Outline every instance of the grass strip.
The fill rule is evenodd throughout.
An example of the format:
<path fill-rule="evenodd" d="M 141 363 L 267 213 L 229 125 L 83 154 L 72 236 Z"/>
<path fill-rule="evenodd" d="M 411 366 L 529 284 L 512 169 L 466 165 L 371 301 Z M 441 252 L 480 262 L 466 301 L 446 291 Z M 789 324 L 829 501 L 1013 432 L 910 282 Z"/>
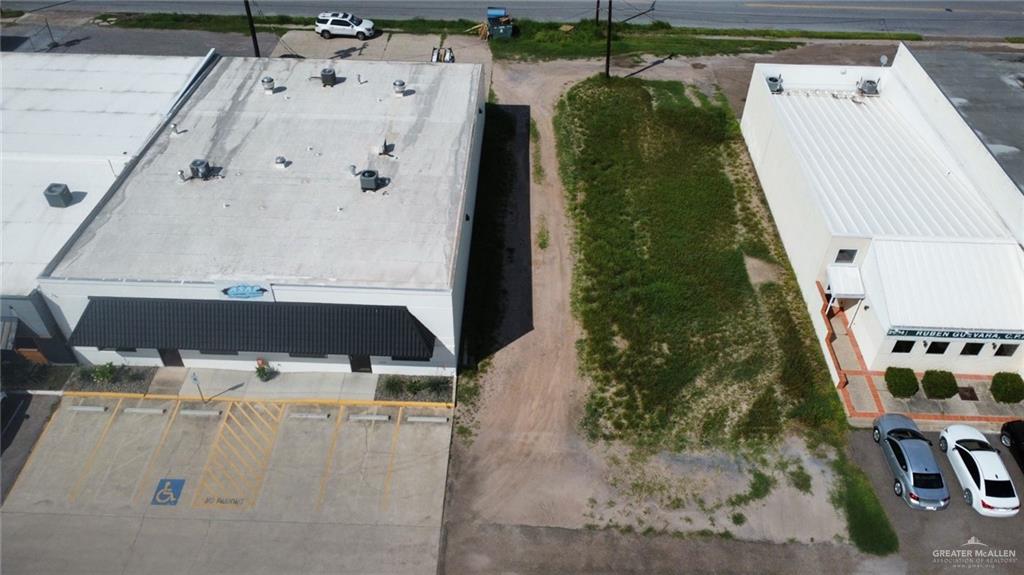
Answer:
<path fill-rule="evenodd" d="M 878 555 L 886 555 L 896 552 L 899 548 L 899 541 L 866 474 L 857 466 L 842 455 L 833 462 L 833 469 L 837 478 L 837 488 L 833 495 L 833 503 L 845 513 L 850 540 L 862 552 Z"/>

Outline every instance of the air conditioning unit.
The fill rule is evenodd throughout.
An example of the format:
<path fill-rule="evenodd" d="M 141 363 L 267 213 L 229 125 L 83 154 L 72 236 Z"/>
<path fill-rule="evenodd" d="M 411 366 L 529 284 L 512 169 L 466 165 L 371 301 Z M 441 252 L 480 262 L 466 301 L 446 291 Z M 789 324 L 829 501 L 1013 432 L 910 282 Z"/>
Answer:
<path fill-rule="evenodd" d="M 65 208 L 69 206 L 73 203 L 73 195 L 68 186 L 62 183 L 52 183 L 45 189 L 44 194 L 48 203 L 51 207 Z"/>
<path fill-rule="evenodd" d="M 211 168 L 209 162 L 204 159 L 195 159 L 190 164 L 191 177 L 194 178 L 205 180 L 209 178 L 211 174 Z"/>
<path fill-rule="evenodd" d="M 337 83 L 337 79 L 336 72 L 333 68 L 323 68 L 320 73 L 323 88 L 324 87 L 333 87 Z"/>
<path fill-rule="evenodd" d="M 780 75 L 778 76 L 771 76 L 767 77 L 766 81 L 771 93 L 778 94 L 783 92 L 783 83 L 782 76 Z"/>
<path fill-rule="evenodd" d="M 365 170 L 360 173 L 360 184 L 363 192 L 370 191 L 375 191 L 379 188 L 380 180 L 377 170 Z"/>
<path fill-rule="evenodd" d="M 879 94 L 878 89 L 878 81 L 869 79 L 861 81 L 858 87 L 859 91 L 862 95 L 869 96 L 876 96 Z"/>

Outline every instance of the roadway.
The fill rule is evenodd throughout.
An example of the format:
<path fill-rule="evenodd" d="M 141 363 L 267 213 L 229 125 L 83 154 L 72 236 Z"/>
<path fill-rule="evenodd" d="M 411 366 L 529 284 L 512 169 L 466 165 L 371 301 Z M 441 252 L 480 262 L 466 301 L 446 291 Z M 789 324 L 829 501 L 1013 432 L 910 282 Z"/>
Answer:
<path fill-rule="evenodd" d="M 839 2 L 827 0 L 791 0 L 750 2 L 695 0 L 659 0 L 653 14 L 637 18 L 637 22 L 650 22 L 652 17 L 678 26 L 787 29 L 913 32 L 932 36 L 974 37 L 1019 36 L 1024 28 L 1024 2 L 960 1 L 905 1 Z M 481 19 L 484 3 L 465 0 L 254 0 L 254 6 L 266 14 L 314 15 L 322 11 L 346 10 L 372 18 L 401 19 L 418 17 L 437 19 Z M 31 10 L 38 9 L 102 12 L 167 12 L 225 14 L 244 14 L 240 0 L 148 0 L 11 0 L 4 2 L 6 8 Z M 557 21 L 573 21 L 594 16 L 594 0 L 495 0 L 492 4 L 505 5 L 515 17 Z M 615 3 L 616 19 L 626 18 L 649 6 L 647 0 L 620 0 Z"/>

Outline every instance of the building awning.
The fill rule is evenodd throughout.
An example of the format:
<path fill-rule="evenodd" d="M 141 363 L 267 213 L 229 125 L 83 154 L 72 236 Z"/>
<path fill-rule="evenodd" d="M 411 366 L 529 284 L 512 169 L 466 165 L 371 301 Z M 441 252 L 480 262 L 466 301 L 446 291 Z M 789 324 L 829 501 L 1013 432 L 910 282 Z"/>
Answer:
<path fill-rule="evenodd" d="M 827 267 L 828 281 L 832 297 L 839 299 L 862 299 L 866 296 L 859 268 L 854 265 L 832 264 Z"/>
<path fill-rule="evenodd" d="M 230 351 L 319 355 L 371 355 L 426 360 L 433 355 L 435 336 L 404 307 L 290 302 L 239 302 L 219 300 L 195 300 L 92 297 L 70 338 L 71 345 L 93 347 Z"/>
<path fill-rule="evenodd" d="M 13 349 L 19 324 L 19 319 L 12 317 L 0 318 L 0 350 L 8 351 Z"/>

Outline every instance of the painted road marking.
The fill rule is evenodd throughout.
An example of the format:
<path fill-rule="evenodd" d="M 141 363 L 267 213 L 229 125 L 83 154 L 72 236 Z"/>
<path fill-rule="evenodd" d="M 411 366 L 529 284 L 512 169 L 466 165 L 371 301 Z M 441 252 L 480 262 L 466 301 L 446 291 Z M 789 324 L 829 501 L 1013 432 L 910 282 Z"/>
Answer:
<path fill-rule="evenodd" d="M 384 484 L 380 507 L 382 511 L 386 509 L 390 492 L 390 487 L 396 453 L 399 431 L 401 424 L 404 407 L 400 407 L 397 415 L 392 437 L 388 463 Z"/>
<path fill-rule="evenodd" d="M 105 425 L 97 441 L 89 455 L 78 477 L 69 494 L 69 503 L 74 503 L 78 496 L 85 480 L 89 473 L 95 461 L 96 456 L 117 416 L 123 399 L 119 399 Z"/>
<path fill-rule="evenodd" d="M 341 405 L 339 409 L 332 434 L 329 450 L 327 454 L 324 470 L 321 480 L 319 496 L 317 502 L 316 509 L 317 513 L 321 510 L 324 499 L 329 478 L 333 465 L 334 457 L 341 426 L 344 419 L 345 406 Z"/>
<path fill-rule="evenodd" d="M 132 501 L 133 505 L 137 503 L 143 487 L 152 473 L 152 469 L 166 441 L 172 426 L 177 416 L 181 411 L 181 402 L 176 402 L 171 414 L 162 432 L 160 439 L 145 468 L 142 475 Z"/>
<path fill-rule="evenodd" d="M 252 507 L 258 497 L 273 450 L 286 406 L 278 403 L 231 402 L 226 409 L 203 471 L 192 507 L 234 508 L 238 509 Z"/>
<path fill-rule="evenodd" d="M 163 505 L 176 506 L 180 498 L 185 483 L 185 479 L 176 479 L 162 478 L 158 482 L 150 505 Z"/>

